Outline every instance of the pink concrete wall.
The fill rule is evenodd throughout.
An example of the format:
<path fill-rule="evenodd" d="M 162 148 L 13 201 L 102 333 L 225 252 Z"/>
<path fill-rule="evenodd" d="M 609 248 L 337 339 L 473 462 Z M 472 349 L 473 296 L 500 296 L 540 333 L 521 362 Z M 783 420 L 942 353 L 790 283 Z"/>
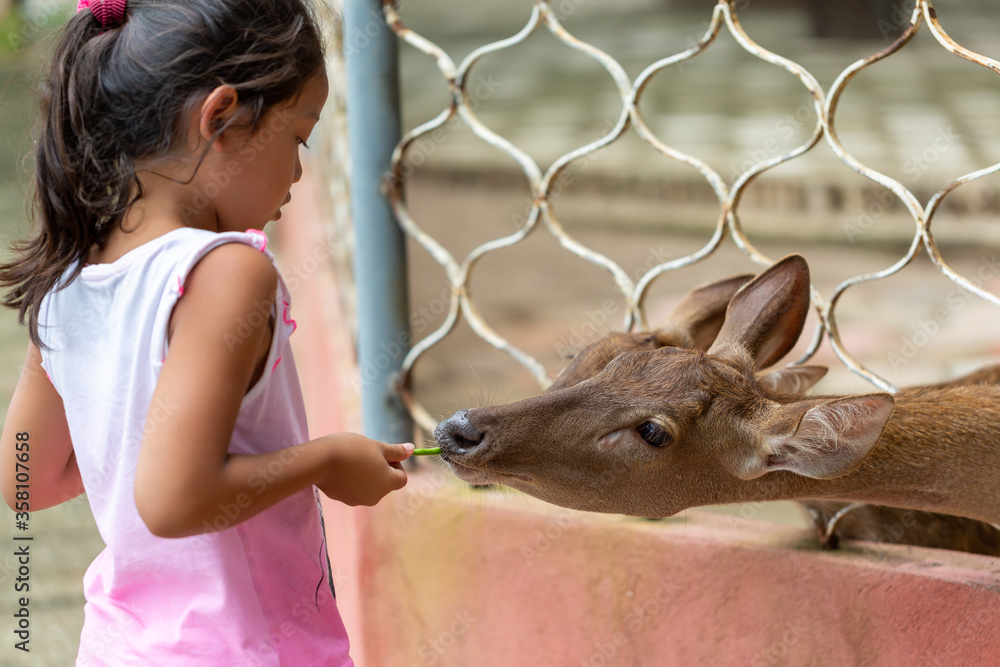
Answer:
<path fill-rule="evenodd" d="M 365 648 L 371 665 L 473 665 L 480 667 L 519 665 L 846 665 L 1000 665 L 1000 561 L 977 556 L 901 548 L 849 548 L 836 552 L 820 553 L 801 531 L 695 512 L 686 517 L 654 522 L 581 514 L 494 492 L 479 494 L 451 482 L 440 471 L 412 476 L 408 490 L 382 502 L 364 537 L 368 570 Z"/>
<path fill-rule="evenodd" d="M 665 521 L 651 522 L 571 512 L 508 492 L 473 492 L 432 462 L 424 462 L 403 491 L 385 498 L 375 509 L 351 509 L 328 502 L 327 519 L 338 597 L 359 667 L 471 666 L 746 665 L 1000 665 L 1000 560 L 965 554 L 858 543 L 834 552 L 820 552 L 811 538 L 794 529 L 694 512 Z M 301 327 L 294 338 L 314 434 L 357 428 L 357 397 L 349 336 L 342 330 L 330 266 L 307 269 L 324 254 L 319 215 L 301 190 L 280 224 L 281 266 L 304 271 L 304 279 L 293 281 L 294 314 Z"/>
<path fill-rule="evenodd" d="M 291 340 L 306 401 L 307 415 L 312 437 L 344 431 L 360 432 L 360 396 L 353 354 L 353 341 L 341 311 L 333 272 L 331 240 L 326 237 L 317 186 L 308 176 L 296 185 L 294 198 L 283 210 L 282 220 L 270 231 L 278 238 L 275 247 L 278 261 L 292 294 L 292 315 L 299 324 Z M 370 559 L 363 559 L 364 538 L 370 511 L 366 508 L 350 508 L 327 499 L 324 508 L 333 578 L 339 607 L 352 642 L 352 655 L 358 667 L 378 664 L 369 661 L 365 653 L 362 596 L 360 572 L 370 565 Z"/>

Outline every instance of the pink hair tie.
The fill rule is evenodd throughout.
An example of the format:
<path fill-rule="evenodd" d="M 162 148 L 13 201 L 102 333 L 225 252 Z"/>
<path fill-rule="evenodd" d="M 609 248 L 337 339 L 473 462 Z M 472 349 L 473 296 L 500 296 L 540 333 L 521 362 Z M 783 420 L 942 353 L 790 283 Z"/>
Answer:
<path fill-rule="evenodd" d="M 78 0 L 77 11 L 81 11 L 88 8 L 101 25 L 102 30 L 106 30 L 118 27 L 125 22 L 125 16 L 127 0 Z"/>

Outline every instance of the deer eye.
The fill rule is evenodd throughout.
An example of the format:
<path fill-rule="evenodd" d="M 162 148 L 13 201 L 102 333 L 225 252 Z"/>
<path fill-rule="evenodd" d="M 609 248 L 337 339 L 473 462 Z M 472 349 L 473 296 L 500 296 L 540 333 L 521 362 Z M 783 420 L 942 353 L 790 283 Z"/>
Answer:
<path fill-rule="evenodd" d="M 662 426 L 655 422 L 651 421 L 645 421 L 636 428 L 637 432 L 644 441 L 651 446 L 660 447 L 664 446 L 670 442 L 671 436 Z"/>

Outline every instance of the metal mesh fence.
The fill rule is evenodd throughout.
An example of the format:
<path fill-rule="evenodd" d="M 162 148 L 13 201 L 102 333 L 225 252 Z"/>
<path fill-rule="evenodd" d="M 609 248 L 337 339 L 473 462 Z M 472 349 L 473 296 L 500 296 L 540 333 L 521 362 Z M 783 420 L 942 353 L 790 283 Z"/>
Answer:
<path fill-rule="evenodd" d="M 501 336 L 481 314 L 468 284 L 477 264 L 485 255 L 521 242 L 531 234 L 550 233 L 565 250 L 607 270 L 625 301 L 624 330 L 647 328 L 644 300 L 652 283 L 666 274 L 704 260 L 718 249 L 728 236 L 754 263 L 766 268 L 775 260 L 759 250 L 745 233 L 740 220 L 740 207 L 750 185 L 768 170 L 797 159 L 825 140 L 846 170 L 851 169 L 890 191 L 913 220 L 913 232 L 905 253 L 885 270 L 850 277 L 825 295 L 813 287 L 812 300 L 819 319 L 809 348 L 796 364 L 812 358 L 826 336 L 838 358 L 851 370 L 881 389 L 896 392 L 896 385 L 860 363 L 842 341 L 837 326 L 837 305 L 846 290 L 899 273 L 923 250 L 939 271 L 965 291 L 998 306 L 1000 298 L 952 268 L 943 258 L 932 231 L 932 221 L 947 197 L 962 186 L 1000 170 L 1000 163 L 961 176 L 936 191 L 924 202 L 901 182 L 865 164 L 843 146 L 837 132 L 838 104 L 856 74 L 902 50 L 922 28 L 928 30 L 942 47 L 954 55 L 1000 74 L 1000 62 L 960 46 L 944 31 L 931 0 L 917 0 L 902 35 L 884 49 L 846 67 L 826 91 L 806 68 L 757 44 L 740 24 L 738 0 L 718 0 L 702 37 L 686 49 L 650 63 L 633 81 L 618 61 L 600 49 L 571 35 L 563 26 L 554 3 L 536 0 L 525 26 L 514 36 L 481 46 L 457 63 L 444 49 L 404 26 L 394 3 L 387 1 L 384 7 L 387 23 L 399 38 L 432 58 L 450 88 L 450 102 L 436 117 L 406 133 L 395 150 L 385 189 L 404 233 L 421 245 L 445 271 L 452 290 L 447 317 L 437 329 L 414 344 L 404 361 L 398 389 L 418 425 L 432 430 L 436 422 L 411 389 L 411 371 L 420 357 L 443 340 L 463 317 L 479 338 L 501 350 L 529 371 L 542 389 L 552 382 L 540 362 Z M 648 83 L 665 69 L 680 67 L 711 48 L 726 30 L 739 46 L 754 57 L 792 74 L 809 94 L 816 120 L 809 137 L 799 145 L 733 173 L 728 182 L 704 160 L 666 144 L 654 133 L 639 107 Z M 632 131 L 665 159 L 686 165 L 709 185 L 718 204 L 718 214 L 712 234 L 696 252 L 656 264 L 636 278 L 607 256 L 573 238 L 561 224 L 553 204 L 562 173 Z M 610 74 L 622 103 L 619 115 L 603 136 L 562 155 L 543 170 L 530 155 L 485 125 L 477 115 L 471 71 L 483 57 L 516 46 L 544 28 L 562 44 L 593 59 Z M 455 257 L 411 216 L 402 192 L 414 169 L 408 157 L 416 144 L 456 119 L 479 138 L 515 160 L 530 188 L 532 204 L 524 222 L 514 233 L 482 243 L 463 258 Z"/>

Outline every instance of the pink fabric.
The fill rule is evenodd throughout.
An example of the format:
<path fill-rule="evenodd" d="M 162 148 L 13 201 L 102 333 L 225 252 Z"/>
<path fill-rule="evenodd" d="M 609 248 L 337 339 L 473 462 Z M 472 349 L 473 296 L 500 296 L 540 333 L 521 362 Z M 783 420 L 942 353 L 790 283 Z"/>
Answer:
<path fill-rule="evenodd" d="M 297 326 L 297 322 L 289 316 L 289 312 L 291 304 L 287 301 L 283 301 L 283 321 L 287 324 L 291 325 L 293 333 Z"/>
<path fill-rule="evenodd" d="M 237 523 L 240 514 L 281 470 L 260 470 L 247 496 L 221 507 L 205 534 L 181 539 L 161 539 L 150 533 L 134 507 L 135 469 L 143 434 L 171 413 L 171 404 L 151 401 L 167 350 L 167 324 L 190 270 L 209 252 L 223 243 L 246 243 L 266 253 L 261 235 L 178 229 L 133 250 L 114 263 L 87 266 L 69 285 L 46 296 L 38 312 L 43 343 L 42 364 L 63 400 L 81 475 L 105 548 L 84 575 L 85 619 L 77 665 L 254 666 L 351 666 L 348 640 L 331 588 L 317 490 L 308 488 L 247 520 Z M 289 340 L 293 327 L 287 316 L 288 291 L 279 275 L 273 334 L 268 356 L 272 368 L 244 395 L 228 451 L 251 454 L 282 449 L 309 440 L 302 397 Z M 231 344 L 241 344 L 236 326 Z"/>
<path fill-rule="evenodd" d="M 101 25 L 104 30 L 121 25 L 125 20 L 127 0 L 78 0 L 77 9 L 77 13 L 85 9 L 89 9 Z"/>
<path fill-rule="evenodd" d="M 262 244 L 259 249 L 263 252 L 267 249 L 268 239 L 267 235 L 261 230 L 253 229 L 248 229 L 245 233 L 255 236 Z"/>

